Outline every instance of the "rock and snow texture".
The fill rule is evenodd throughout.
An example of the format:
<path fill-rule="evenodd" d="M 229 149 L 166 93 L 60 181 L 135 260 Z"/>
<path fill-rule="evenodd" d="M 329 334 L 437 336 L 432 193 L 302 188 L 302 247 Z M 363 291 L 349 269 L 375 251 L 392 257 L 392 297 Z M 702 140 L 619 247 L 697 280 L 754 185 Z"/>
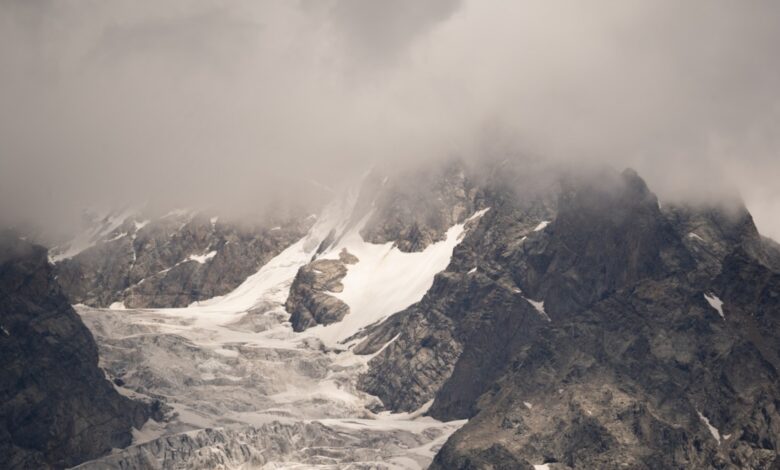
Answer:
<path fill-rule="evenodd" d="M 347 233 L 327 251 L 319 259 L 337 259 L 344 250 L 355 256 L 356 262 L 347 266 L 346 276 L 340 281 L 343 286 L 340 292 L 332 292 L 332 296 L 349 306 L 349 313 L 341 321 L 328 325 L 318 325 L 309 332 L 330 346 L 348 339 L 368 326 L 377 323 L 419 301 L 431 286 L 435 275 L 446 268 L 450 261 L 454 247 L 461 241 L 466 223 L 482 216 L 488 209 L 477 212 L 464 222 L 448 229 L 444 240 L 430 244 L 420 252 L 403 252 L 391 242 L 376 244 L 365 242 L 360 233 L 363 225 L 359 225 Z"/>
<path fill-rule="evenodd" d="M 209 252 L 201 255 L 197 255 L 193 254 L 188 257 L 188 260 L 194 261 L 200 264 L 204 264 L 208 261 L 212 259 L 216 256 L 217 252 L 215 249 Z"/>
<path fill-rule="evenodd" d="M 76 470 L 146 470 L 150 468 L 171 469 L 284 469 L 288 470 L 353 468 L 358 469 L 425 469 L 424 457 L 429 453 L 429 445 L 437 446 L 447 435 L 432 432 L 427 436 L 404 430 L 391 433 L 381 429 L 362 428 L 358 432 L 359 423 L 353 423 L 342 428 L 330 427 L 317 422 L 286 424 L 276 422 L 239 429 L 230 428 L 201 430 L 178 434 L 162 440 L 145 443 L 95 461 L 79 465 Z M 150 462 L 155 462 L 155 466 L 150 467 Z"/>
<path fill-rule="evenodd" d="M 79 312 L 98 340 L 102 365 L 113 378 L 120 379 L 124 393 L 161 396 L 172 409 L 166 422 L 149 424 L 137 433 L 137 445 L 84 466 L 88 468 L 144 468 L 147 457 L 163 462 L 162 468 L 184 467 L 189 468 L 243 468 L 266 465 L 270 468 L 338 468 L 349 463 L 374 463 L 380 468 L 425 468 L 441 445 L 463 422 L 443 423 L 427 417 L 370 413 L 366 407 L 376 405 L 376 399 L 356 389 L 356 376 L 364 369 L 366 359 L 345 351 L 327 351 L 313 335 L 292 333 L 280 300 L 283 287 L 291 281 L 289 277 L 278 284 L 269 281 L 267 294 L 257 308 L 242 309 L 251 302 L 228 296 L 220 302 L 183 309 L 110 311 L 79 307 Z"/>
<path fill-rule="evenodd" d="M 69 245 L 68 251 L 62 253 L 56 248 L 51 250 L 60 283 L 74 303 L 82 303 L 95 307 L 107 307 L 116 302 L 123 302 L 129 308 L 158 307 L 184 307 L 194 301 L 203 300 L 230 292 L 272 258 L 306 234 L 313 221 L 300 216 L 281 217 L 281 226 L 274 220 L 253 224 L 247 222 L 225 221 L 200 213 L 180 210 L 152 219 L 147 219 L 128 212 L 107 218 Z M 279 230 L 269 229 L 271 225 L 280 226 Z"/>
<path fill-rule="evenodd" d="M 360 241 L 357 226 L 349 227 L 354 201 L 342 201 L 330 207 L 316 222 L 309 234 L 280 253 L 229 294 L 175 309 L 105 310 L 81 306 L 78 311 L 99 342 L 102 366 L 126 394 L 161 396 L 170 408 L 166 421 L 149 424 L 136 433 L 136 445 L 85 465 L 81 468 L 142 468 L 150 460 L 161 462 L 161 467 L 221 468 L 341 468 L 349 464 L 401 469 L 425 469 L 449 435 L 463 425 L 464 421 L 441 422 L 418 413 L 372 413 L 381 405 L 376 398 L 357 389 L 357 379 L 371 356 L 358 356 L 338 342 L 422 297 L 437 272 L 445 268 L 464 228 L 462 223 L 450 229 L 445 240 L 432 244 L 421 252 L 403 253 L 390 244 L 376 245 Z M 293 332 L 283 306 L 297 272 L 311 261 L 324 241 L 331 232 L 343 233 L 329 249 L 318 253 L 321 260 L 338 259 L 344 248 L 356 258 L 348 265 L 341 292 L 331 293 L 350 305 L 350 313 L 340 321 L 327 326 L 318 325 L 301 333 Z"/>

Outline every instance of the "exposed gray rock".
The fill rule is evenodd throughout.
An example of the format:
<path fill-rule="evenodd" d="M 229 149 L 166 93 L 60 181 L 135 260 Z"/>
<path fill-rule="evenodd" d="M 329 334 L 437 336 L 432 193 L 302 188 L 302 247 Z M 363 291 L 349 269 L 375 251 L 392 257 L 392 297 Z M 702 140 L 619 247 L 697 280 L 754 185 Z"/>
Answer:
<path fill-rule="evenodd" d="M 91 247 L 70 258 L 63 259 L 56 264 L 58 279 L 73 303 L 81 303 L 98 307 L 107 307 L 116 302 L 123 302 L 127 308 L 159 307 L 183 307 L 195 301 L 207 299 L 230 292 L 274 256 L 303 236 L 314 222 L 312 218 L 294 217 L 279 221 L 271 220 L 262 226 L 249 226 L 238 223 L 223 222 L 204 214 L 174 213 L 142 224 L 137 217 L 128 217 L 124 223 Z"/>
<path fill-rule="evenodd" d="M 661 281 L 648 280 L 599 302 L 576 317 L 553 323 L 523 344 L 513 356 L 505 374 L 478 399 L 476 416 L 452 438 L 436 460 L 446 469 L 500 440 L 514 457 L 534 463 L 559 462 L 571 468 L 768 468 L 777 457 L 777 414 L 778 379 L 770 344 L 778 344 L 777 330 L 767 332 L 760 340 L 740 324 L 754 319 L 730 308 L 725 322 L 703 299 L 703 294 L 672 277 Z"/>
<path fill-rule="evenodd" d="M 326 325 L 340 321 L 343 317 L 349 313 L 349 305 L 328 293 L 337 293 L 342 291 L 343 287 L 340 281 L 344 278 L 347 272 L 346 265 L 356 263 L 358 259 L 343 249 L 338 260 L 330 259 L 322 259 L 316 260 L 300 268 L 290 289 L 290 293 L 285 306 L 291 314 L 290 320 L 295 331 L 303 331 L 308 328 L 319 324 Z"/>
<path fill-rule="evenodd" d="M 401 313 L 355 348 L 357 354 L 369 354 L 377 351 L 385 344 L 395 338 L 370 364 L 370 371 L 360 377 L 358 384 L 362 389 L 380 398 L 386 408 L 401 411 L 414 411 L 433 398 L 436 392 L 450 375 L 453 367 L 462 350 L 461 344 L 452 336 L 451 327 L 442 327 L 451 321 L 437 312 L 425 312 L 415 309 Z"/>
<path fill-rule="evenodd" d="M 8 233 L 0 234 L 0 355 L 3 359 L 3 371 L 0 375 L 0 467 L 8 469 L 61 468 L 74 465 L 131 443 L 131 427 L 141 428 L 151 412 L 147 405 L 133 401 L 117 393 L 98 367 L 98 351 L 92 336 L 72 308 L 55 281 L 45 248 L 28 244 Z"/>
<path fill-rule="evenodd" d="M 443 240 L 448 229 L 452 226 L 463 221 L 474 212 L 474 199 L 476 191 L 466 175 L 466 169 L 461 162 L 450 162 L 444 165 L 436 165 L 389 176 L 380 183 L 383 187 L 374 203 L 375 207 L 367 223 L 360 233 L 367 242 L 380 243 L 394 242 L 399 249 L 406 252 L 420 251 L 432 243 Z M 369 199 L 367 195 L 363 194 L 361 199 Z"/>
<path fill-rule="evenodd" d="M 541 195 L 531 211 L 527 195 L 516 197 L 483 185 L 478 203 L 492 208 L 456 249 L 449 268 L 438 276 L 424 300 L 371 330 L 356 352 L 372 353 L 396 338 L 372 360 L 360 384 L 394 410 L 410 410 L 435 397 L 429 413 L 438 419 L 472 418 L 444 446 L 432 468 L 516 468 L 545 463 L 555 468 L 770 468 L 777 456 L 778 396 L 778 290 L 771 265 L 777 251 L 758 237 L 749 215 L 727 220 L 726 215 L 660 210 L 656 198 L 635 173 L 630 172 L 596 174 L 596 179 L 568 177 L 561 179 L 557 207 L 551 215 Z M 433 331 L 438 338 L 450 338 L 450 350 L 424 347 Z M 706 299 L 705 294 L 723 299 L 725 321 Z M 703 247 L 696 248 L 687 234 L 699 229 Z M 430 368 L 420 364 L 418 351 L 425 351 Z M 706 423 L 719 430 L 719 441 Z M 541 229 L 540 219 L 552 221 Z"/>
<path fill-rule="evenodd" d="M 534 229 L 540 222 L 554 218 L 554 204 L 550 200 L 549 188 L 537 188 L 521 194 L 511 187 L 506 180 L 507 172 L 503 171 L 483 186 L 477 199 L 479 206 L 491 208 L 468 231 L 463 241 L 455 248 L 450 266 L 436 277 L 432 287 L 422 300 L 370 331 L 364 341 L 354 349 L 357 354 L 373 354 L 391 339 L 398 337 L 371 361 L 369 370 L 359 381 L 365 390 L 379 397 L 388 408 L 399 411 L 412 411 L 431 400 L 450 376 L 470 337 L 481 335 L 481 323 L 501 317 L 513 326 L 505 331 L 510 334 L 517 331 L 515 322 L 533 324 L 545 321 L 525 299 L 515 282 L 507 276 L 505 266 L 512 252 L 521 248 L 527 238 L 535 236 Z M 461 390 L 465 395 L 483 385 L 483 381 L 495 374 L 495 366 L 472 371 L 476 374 L 464 382 Z M 501 340 L 480 336 L 486 348 L 502 348 Z M 465 404 L 466 410 L 449 417 L 469 417 L 471 404 Z"/>
<path fill-rule="evenodd" d="M 718 275 L 724 259 L 737 247 L 741 247 L 757 259 L 768 265 L 778 265 L 772 256 L 771 241 L 762 239 L 756 228 L 751 215 L 744 206 L 724 207 L 713 205 L 693 205 L 672 204 L 664 206 L 662 211 L 697 263 L 697 269 L 691 273 L 699 276 L 698 281 L 705 281 Z"/>

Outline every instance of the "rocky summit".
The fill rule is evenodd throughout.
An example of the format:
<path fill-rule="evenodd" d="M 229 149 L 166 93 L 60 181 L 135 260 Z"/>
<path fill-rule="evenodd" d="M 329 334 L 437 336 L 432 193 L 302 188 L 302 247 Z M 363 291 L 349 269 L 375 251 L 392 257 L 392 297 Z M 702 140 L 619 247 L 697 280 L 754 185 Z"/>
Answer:
<path fill-rule="evenodd" d="M 53 467 L 144 469 L 204 468 L 605 469 L 780 469 L 780 247 L 759 233 L 748 210 L 738 201 L 693 204 L 661 200 L 636 172 L 598 167 L 572 172 L 506 159 L 476 165 L 455 161 L 430 163 L 418 169 L 374 170 L 316 215 L 239 227 L 198 213 L 174 213 L 146 222 L 135 216 L 99 219 L 90 230 L 89 243 L 50 250 L 50 266 L 44 250 L 7 237 L 2 257 L 3 327 L 0 343 L 12 373 L 3 377 L 3 453 L 10 468 L 25 468 L 24 462 Z"/>

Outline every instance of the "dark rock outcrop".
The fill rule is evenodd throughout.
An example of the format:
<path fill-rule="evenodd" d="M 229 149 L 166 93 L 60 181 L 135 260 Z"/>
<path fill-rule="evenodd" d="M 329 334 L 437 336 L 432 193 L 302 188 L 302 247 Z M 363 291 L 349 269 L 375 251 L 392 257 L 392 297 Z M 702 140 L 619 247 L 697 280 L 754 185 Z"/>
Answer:
<path fill-rule="evenodd" d="M 45 468 L 61 468 L 70 466 L 131 444 L 131 427 L 140 428 L 150 415 L 148 406 L 119 395 L 98 367 L 98 353 L 94 340 L 56 283 L 44 248 L 27 243 L 8 233 L 0 236 L 0 353 L 3 363 L 0 379 L 0 467 L 10 469 Z"/>
<path fill-rule="evenodd" d="M 288 298 L 285 305 L 287 311 L 291 313 L 290 321 L 294 330 L 299 332 L 316 325 L 328 325 L 339 321 L 349 313 L 349 305 L 328 293 L 337 293 L 342 291 L 343 287 L 340 281 L 344 278 L 347 272 L 347 265 L 357 263 L 357 258 L 343 249 L 338 259 L 322 259 L 316 260 L 300 268 L 292 284 Z"/>

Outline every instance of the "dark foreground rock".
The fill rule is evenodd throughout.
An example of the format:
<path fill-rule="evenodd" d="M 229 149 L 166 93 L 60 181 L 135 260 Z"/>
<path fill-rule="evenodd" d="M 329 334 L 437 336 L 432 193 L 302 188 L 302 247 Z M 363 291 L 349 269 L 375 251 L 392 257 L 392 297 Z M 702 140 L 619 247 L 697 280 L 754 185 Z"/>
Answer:
<path fill-rule="evenodd" d="M 55 281 L 44 247 L 32 245 L 8 233 L 0 234 L 0 357 L 3 363 L 0 378 L 0 469 L 62 468 L 71 466 L 131 444 L 131 427 L 140 428 L 147 419 L 151 410 L 146 406 L 120 395 L 106 379 L 98 364 L 98 352 L 93 338 L 73 309 Z"/>

